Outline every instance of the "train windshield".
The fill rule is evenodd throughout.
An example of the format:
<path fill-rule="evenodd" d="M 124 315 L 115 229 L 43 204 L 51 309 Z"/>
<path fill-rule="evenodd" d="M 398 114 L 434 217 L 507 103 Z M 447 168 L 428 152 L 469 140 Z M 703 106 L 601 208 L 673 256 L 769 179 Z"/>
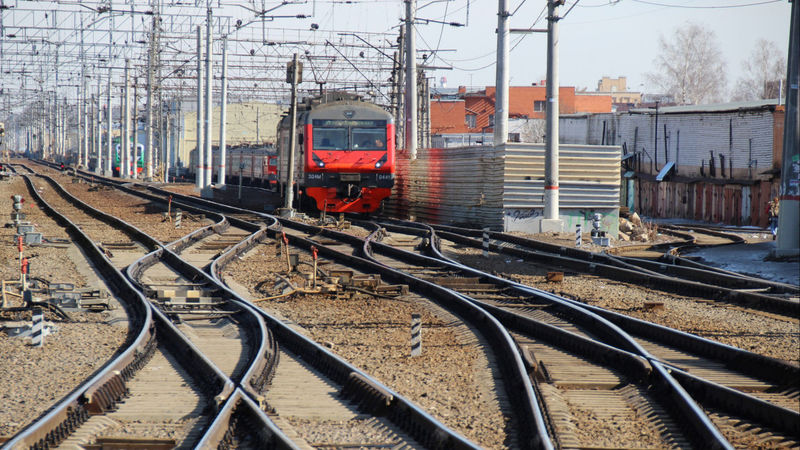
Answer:
<path fill-rule="evenodd" d="M 378 128 L 352 128 L 353 147 L 354 149 L 365 150 L 383 150 L 387 147 L 385 141 L 386 135 L 386 130 Z"/>
<path fill-rule="evenodd" d="M 313 119 L 313 149 L 318 150 L 386 150 L 386 130 L 387 122 L 383 120 L 348 120 L 326 119 Z"/>
<path fill-rule="evenodd" d="M 313 135 L 313 148 L 319 150 L 348 150 L 348 132 L 347 128 L 315 128 Z"/>

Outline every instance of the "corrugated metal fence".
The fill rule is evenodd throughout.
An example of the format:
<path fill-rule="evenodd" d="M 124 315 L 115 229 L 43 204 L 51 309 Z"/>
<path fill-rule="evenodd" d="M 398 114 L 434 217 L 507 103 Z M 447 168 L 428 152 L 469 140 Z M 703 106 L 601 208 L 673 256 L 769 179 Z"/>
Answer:
<path fill-rule="evenodd" d="M 420 150 L 416 161 L 410 161 L 402 152 L 398 156 L 397 182 L 392 197 L 386 204 L 387 212 L 403 217 L 438 223 L 464 224 L 504 229 L 504 216 L 527 217 L 539 217 L 544 206 L 544 144 L 509 143 L 503 146 L 463 147 Z M 602 210 L 606 215 L 611 211 L 615 218 L 619 206 L 620 184 L 620 146 L 561 145 L 560 150 L 560 203 L 563 215 L 578 212 L 583 216 L 594 210 Z"/>
<path fill-rule="evenodd" d="M 568 145 L 561 145 L 559 151 L 559 202 L 561 208 L 615 208 L 619 206 L 620 176 L 620 146 Z M 545 148 L 544 144 L 516 144 L 510 143 L 505 145 L 506 151 L 504 208 L 544 208 L 544 182 Z"/>

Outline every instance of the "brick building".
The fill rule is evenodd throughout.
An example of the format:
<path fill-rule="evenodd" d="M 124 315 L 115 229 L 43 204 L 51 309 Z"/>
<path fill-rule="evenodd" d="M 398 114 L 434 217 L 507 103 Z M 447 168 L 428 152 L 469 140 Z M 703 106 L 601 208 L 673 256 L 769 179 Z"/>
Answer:
<path fill-rule="evenodd" d="M 474 133 L 487 134 L 493 132 L 494 122 L 496 87 L 488 85 L 483 91 L 467 92 L 466 88 L 460 87 L 457 95 L 446 98 L 433 98 L 430 105 L 431 131 L 432 135 Z M 509 118 L 544 119 L 546 104 L 546 86 L 542 85 L 509 87 Z M 608 95 L 585 94 L 576 92 L 574 87 L 563 87 L 559 88 L 559 110 L 561 114 L 590 113 L 612 112 L 612 98 Z"/>

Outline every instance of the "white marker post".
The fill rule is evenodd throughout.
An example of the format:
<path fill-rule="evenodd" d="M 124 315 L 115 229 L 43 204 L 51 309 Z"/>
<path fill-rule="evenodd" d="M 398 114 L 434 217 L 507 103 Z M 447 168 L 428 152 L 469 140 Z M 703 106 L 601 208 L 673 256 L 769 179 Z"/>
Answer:
<path fill-rule="evenodd" d="M 575 246 L 577 247 L 581 247 L 582 241 L 582 226 L 580 223 L 576 224 L 576 231 Z"/>
<path fill-rule="evenodd" d="M 483 256 L 484 258 L 488 258 L 489 254 L 489 234 L 490 228 L 486 226 L 483 230 Z"/>
<path fill-rule="evenodd" d="M 42 347 L 44 342 L 43 326 L 44 324 L 44 315 L 42 309 L 38 307 L 34 307 L 32 311 L 32 326 L 31 330 L 32 346 Z"/>
<path fill-rule="evenodd" d="M 411 357 L 420 356 L 422 351 L 421 324 L 421 314 L 411 314 Z"/>

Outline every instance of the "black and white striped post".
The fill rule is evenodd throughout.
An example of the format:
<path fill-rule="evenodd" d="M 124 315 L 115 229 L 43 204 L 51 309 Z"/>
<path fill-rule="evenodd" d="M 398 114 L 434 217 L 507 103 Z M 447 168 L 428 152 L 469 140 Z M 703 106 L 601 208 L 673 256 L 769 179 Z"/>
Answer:
<path fill-rule="evenodd" d="M 421 327 L 422 327 L 420 314 L 411 314 L 411 355 L 412 357 L 421 355 L 422 349 Z"/>
<path fill-rule="evenodd" d="M 31 330 L 32 346 L 42 347 L 44 342 L 44 336 L 43 332 L 44 318 L 43 310 L 37 306 L 32 309 L 32 326 Z"/>
<path fill-rule="evenodd" d="M 575 246 L 577 247 L 581 247 L 582 241 L 582 226 L 580 223 L 576 224 L 576 229 Z"/>
<path fill-rule="evenodd" d="M 182 212 L 180 209 L 176 209 L 175 224 L 175 228 L 181 228 Z"/>
<path fill-rule="evenodd" d="M 484 229 L 483 227 L 483 253 L 482 253 L 484 258 L 488 258 L 489 254 L 489 233 L 490 229 L 489 227 L 485 227 Z"/>

